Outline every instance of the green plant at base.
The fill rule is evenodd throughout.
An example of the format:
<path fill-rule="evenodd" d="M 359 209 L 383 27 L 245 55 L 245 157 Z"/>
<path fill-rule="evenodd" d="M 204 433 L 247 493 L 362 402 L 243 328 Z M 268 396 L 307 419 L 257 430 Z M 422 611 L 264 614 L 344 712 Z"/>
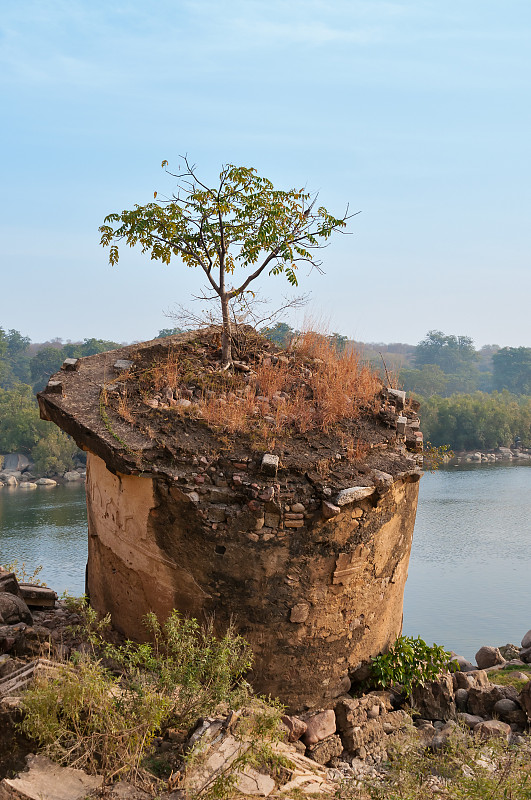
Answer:
<path fill-rule="evenodd" d="M 47 587 L 47 584 L 42 581 L 37 577 L 43 569 L 42 564 L 35 567 L 32 572 L 27 572 L 26 562 L 19 563 L 18 558 L 11 563 L 0 565 L 5 571 L 14 573 L 19 583 L 26 583 L 43 587 Z"/>
<path fill-rule="evenodd" d="M 24 716 L 22 729 L 27 736 L 38 741 L 49 756 L 63 763 L 102 773 L 109 780 L 119 774 L 137 775 L 155 733 L 170 725 L 185 729 L 201 715 L 213 713 L 222 703 L 236 709 L 250 698 L 250 688 L 242 677 L 251 665 L 251 651 L 245 641 L 230 629 L 218 640 L 210 627 L 202 628 L 196 620 L 184 618 L 176 611 L 161 625 L 154 614 L 148 615 L 147 625 L 155 643 L 112 645 L 103 638 L 110 618 L 100 619 L 83 598 L 74 607 L 84 622 L 79 628 L 92 648 L 92 655 L 78 655 L 68 664 L 57 664 L 57 672 L 40 676 L 33 687 L 24 694 L 21 705 Z M 104 663 L 113 663 L 113 672 L 105 667 Z"/>
<path fill-rule="evenodd" d="M 486 743 L 458 727 L 450 736 L 444 748 L 436 753 L 425 752 L 416 738 L 404 739 L 390 747 L 388 763 L 377 779 L 345 780 L 337 797 L 343 800 L 432 800 L 440 797 L 449 800 L 531 800 L 531 753 L 528 742 L 521 747 L 515 748 L 500 740 L 493 739 Z"/>
<path fill-rule="evenodd" d="M 171 708 L 171 698 L 165 696 L 148 686 L 136 687 L 128 685 L 105 669 L 100 662 L 82 657 L 76 665 L 58 665 L 55 675 L 38 677 L 34 686 L 25 692 L 21 702 L 24 717 L 21 728 L 29 738 L 37 740 L 51 759 L 94 773 L 100 772 L 109 780 L 119 774 L 137 771 L 144 753 Z"/>
<path fill-rule="evenodd" d="M 415 638 L 400 636 L 387 653 L 379 655 L 372 659 L 371 668 L 371 680 L 380 686 L 385 687 L 399 685 L 408 698 L 411 694 L 413 689 L 418 686 L 422 687 L 428 682 L 436 679 L 445 671 L 453 672 L 459 669 L 457 662 L 451 660 L 451 654 L 441 646 L 434 644 L 430 646 L 419 636 Z"/>

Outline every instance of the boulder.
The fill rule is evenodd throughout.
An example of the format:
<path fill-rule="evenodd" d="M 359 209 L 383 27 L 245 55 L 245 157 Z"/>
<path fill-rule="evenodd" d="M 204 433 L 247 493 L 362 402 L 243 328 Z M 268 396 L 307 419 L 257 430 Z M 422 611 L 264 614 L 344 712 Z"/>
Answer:
<path fill-rule="evenodd" d="M 467 672 L 476 670 L 478 668 L 462 656 L 458 655 L 454 655 L 451 660 L 457 663 L 461 672 Z"/>
<path fill-rule="evenodd" d="M 0 571 L 0 593 L 7 593 L 15 595 L 20 596 L 20 592 L 18 582 L 15 573 L 11 572 Z"/>
<path fill-rule="evenodd" d="M 340 737 L 334 734 L 326 738 L 307 748 L 307 755 L 313 760 L 322 765 L 328 764 L 328 763 L 332 758 L 340 756 L 343 751 L 343 745 Z"/>
<path fill-rule="evenodd" d="M 505 663 L 505 660 L 497 647 L 488 646 L 484 646 L 476 653 L 475 658 L 479 669 L 484 669 Z"/>
<path fill-rule="evenodd" d="M 65 481 L 70 482 L 81 480 L 81 476 L 79 472 L 73 470 L 65 473 L 63 477 Z"/>
<path fill-rule="evenodd" d="M 307 729 L 301 738 L 305 745 L 308 747 L 336 733 L 336 717 L 333 710 L 329 709 L 317 712 L 306 718 Z"/>
<path fill-rule="evenodd" d="M 503 658 L 507 661 L 514 659 L 518 659 L 520 656 L 520 649 L 516 646 L 509 643 L 500 647 L 499 650 Z"/>
<path fill-rule="evenodd" d="M 17 471 L 21 472 L 28 468 L 30 464 L 28 457 L 22 454 L 12 453 L 3 456 L 3 471 Z"/>
<path fill-rule="evenodd" d="M 307 724 L 299 718 L 295 716 L 282 715 L 282 721 L 288 731 L 288 741 L 293 742 L 299 740 L 306 731 L 307 729 Z"/>
<path fill-rule="evenodd" d="M 464 713 L 467 709 L 468 697 L 468 693 L 467 689 L 463 688 L 459 688 L 455 693 L 455 701 L 457 710 Z"/>
<path fill-rule="evenodd" d="M 505 686 L 491 685 L 490 688 L 478 688 L 470 687 L 468 697 L 468 709 L 471 714 L 482 716 L 484 718 L 491 717 L 494 712 L 494 706 L 500 700 L 507 698 L 516 701 L 518 697 L 516 689 L 512 686 Z"/>
<path fill-rule="evenodd" d="M 458 713 L 458 720 L 465 724 L 469 729 L 473 730 L 476 725 L 484 721 L 482 717 L 478 715 L 474 715 L 467 713 Z"/>
<path fill-rule="evenodd" d="M 508 742 L 511 735 L 511 728 L 508 724 L 498 720 L 487 720 L 477 724 L 473 730 L 475 735 L 476 735 L 483 739 L 498 738 L 504 739 Z"/>
<path fill-rule="evenodd" d="M 413 705 L 423 718 L 435 720 L 443 720 L 454 719 L 456 715 L 456 706 L 454 696 L 452 675 L 447 674 L 442 676 L 436 681 L 429 682 L 423 687 L 414 687 L 411 699 Z"/>
<path fill-rule="evenodd" d="M 496 702 L 493 708 L 493 713 L 498 717 L 504 720 L 506 716 L 519 709 L 519 706 L 517 702 L 508 698 L 502 698 Z"/>
<path fill-rule="evenodd" d="M 58 482 L 50 478 L 45 478 L 43 477 L 36 480 L 36 484 L 40 486 L 56 486 Z"/>
<path fill-rule="evenodd" d="M 524 649 L 531 647 L 531 630 L 529 630 L 524 636 L 522 639 L 521 643 L 521 647 Z"/>
<path fill-rule="evenodd" d="M 518 701 L 520 705 L 524 710 L 526 714 L 529 721 L 531 721 L 531 681 L 529 681 L 522 689 L 518 697 Z"/>
<path fill-rule="evenodd" d="M 34 622 L 28 607 L 24 601 L 19 597 L 13 594 L 5 592 L 0 592 L 0 623 L 8 625 L 13 625 L 22 622 L 30 625 Z"/>
<path fill-rule="evenodd" d="M 520 658 L 522 662 L 527 663 L 525 664 L 531 663 L 531 647 L 526 648 L 520 651 Z"/>

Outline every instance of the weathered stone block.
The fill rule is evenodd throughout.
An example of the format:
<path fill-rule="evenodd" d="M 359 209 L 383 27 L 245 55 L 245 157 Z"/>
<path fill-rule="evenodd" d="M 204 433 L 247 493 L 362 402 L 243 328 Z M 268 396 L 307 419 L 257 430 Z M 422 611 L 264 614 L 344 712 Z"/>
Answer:
<path fill-rule="evenodd" d="M 317 743 L 308 747 L 307 753 L 310 758 L 322 765 L 328 764 L 332 758 L 340 756 L 343 750 L 343 744 L 340 737 L 336 735 L 332 735 Z"/>
<path fill-rule="evenodd" d="M 274 477 L 276 476 L 279 464 L 279 456 L 277 455 L 267 453 L 262 457 L 261 467 L 263 472 L 267 475 Z"/>
<path fill-rule="evenodd" d="M 335 505 L 340 507 L 363 499 L 372 495 L 375 491 L 375 487 L 355 486 L 357 487 L 351 487 L 340 491 L 336 498 Z"/>

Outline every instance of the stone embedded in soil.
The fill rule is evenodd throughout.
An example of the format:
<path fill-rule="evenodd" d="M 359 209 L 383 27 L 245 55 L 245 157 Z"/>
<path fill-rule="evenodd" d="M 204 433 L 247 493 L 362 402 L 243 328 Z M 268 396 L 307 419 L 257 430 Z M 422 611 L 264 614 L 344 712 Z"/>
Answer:
<path fill-rule="evenodd" d="M 279 464 L 279 456 L 273 454 L 267 453 L 262 457 L 261 468 L 265 475 L 272 477 L 276 476 Z"/>
<path fill-rule="evenodd" d="M 330 519 L 340 514 L 342 509 L 338 506 L 331 503 L 327 501 L 322 501 L 322 514 L 325 519 Z"/>
<path fill-rule="evenodd" d="M 290 621 L 294 623 L 304 623 L 308 619 L 310 607 L 307 603 L 301 603 L 296 605 L 291 609 L 290 616 Z"/>
<path fill-rule="evenodd" d="M 128 359 L 118 359 L 113 365 L 115 370 L 120 371 L 124 371 L 130 369 L 133 365 L 133 361 Z"/>

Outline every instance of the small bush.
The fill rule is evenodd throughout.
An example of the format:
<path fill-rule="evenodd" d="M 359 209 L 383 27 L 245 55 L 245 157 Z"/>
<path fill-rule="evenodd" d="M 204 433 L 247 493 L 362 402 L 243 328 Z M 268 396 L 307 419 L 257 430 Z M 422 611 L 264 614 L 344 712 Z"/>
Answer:
<path fill-rule="evenodd" d="M 109 779 L 119 774 L 136 774 L 155 733 L 168 725 L 185 729 L 200 716 L 212 713 L 222 702 L 236 709 L 249 698 L 249 687 L 242 677 L 251 665 L 251 651 L 243 639 L 230 630 L 218 640 L 210 628 L 201 628 L 196 620 L 184 618 L 175 611 L 162 626 L 152 613 L 146 621 L 155 643 L 137 644 L 129 641 L 119 646 L 104 641 L 103 632 L 108 620 L 98 623 L 84 602 L 80 608 L 86 627 L 86 637 L 93 647 L 93 655 L 76 656 L 75 662 L 58 665 L 55 673 L 40 676 L 33 687 L 24 694 L 22 701 L 24 716 L 22 729 L 29 738 L 37 740 L 49 756 L 62 763 L 102 773 Z M 113 672 L 105 667 L 105 663 L 113 664 Z"/>
<path fill-rule="evenodd" d="M 420 636 L 416 638 L 401 636 L 396 641 L 389 651 L 372 659 L 371 668 L 371 679 L 380 686 L 385 687 L 399 685 L 408 698 L 415 687 L 422 687 L 428 682 L 436 679 L 445 671 L 453 672 L 459 669 L 457 662 L 451 660 L 451 654 L 441 646 L 434 644 L 430 647 Z"/>
<path fill-rule="evenodd" d="M 145 750 L 168 714 L 172 703 L 171 698 L 151 687 L 131 684 L 114 676 L 97 661 L 84 658 L 75 665 L 58 665 L 56 675 L 38 677 L 34 686 L 23 695 L 22 704 L 24 715 L 22 730 L 29 738 L 37 740 L 49 757 L 61 763 L 84 769 L 92 773 L 102 772 L 108 780 L 120 773 L 127 773 L 138 769 Z"/>

